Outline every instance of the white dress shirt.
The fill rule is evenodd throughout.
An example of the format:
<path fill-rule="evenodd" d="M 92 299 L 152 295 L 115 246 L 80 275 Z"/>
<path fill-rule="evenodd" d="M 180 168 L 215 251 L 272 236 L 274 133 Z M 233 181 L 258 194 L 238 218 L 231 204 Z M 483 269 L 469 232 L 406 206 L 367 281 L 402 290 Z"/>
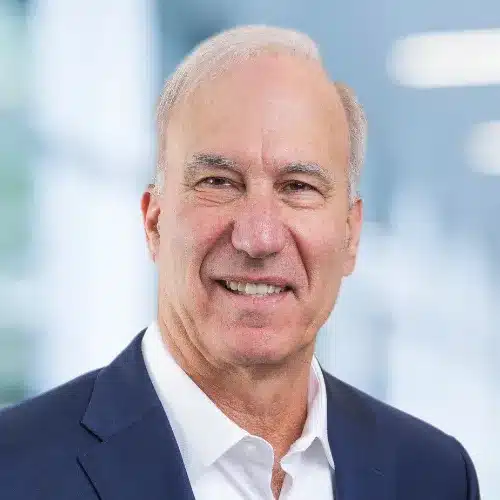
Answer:
<path fill-rule="evenodd" d="M 153 322 L 147 329 L 142 342 L 142 350 L 148 372 L 154 387 L 165 410 L 181 453 L 196 500 L 273 500 L 271 481 L 274 454 L 272 446 L 262 438 L 248 433 L 225 415 L 177 364 L 163 341 L 157 323 Z M 333 500 L 331 475 L 334 465 L 327 434 L 326 393 L 324 380 L 318 361 L 314 356 L 311 368 L 308 399 L 308 414 L 302 435 L 291 447 L 280 463 L 286 474 L 279 500 Z"/>

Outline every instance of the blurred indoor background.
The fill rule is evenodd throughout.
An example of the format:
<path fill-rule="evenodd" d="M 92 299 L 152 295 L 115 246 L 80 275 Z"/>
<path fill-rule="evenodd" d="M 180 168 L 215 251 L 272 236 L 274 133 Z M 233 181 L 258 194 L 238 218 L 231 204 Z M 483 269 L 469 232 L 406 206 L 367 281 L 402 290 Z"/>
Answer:
<path fill-rule="evenodd" d="M 140 194 L 154 172 L 154 107 L 165 77 L 194 45 L 215 32 L 238 24 L 265 23 L 303 30 L 318 42 L 331 77 L 354 86 L 366 110 L 370 124 L 368 155 L 362 185 L 366 217 L 358 269 L 345 283 L 335 312 L 320 333 L 316 353 L 326 369 L 367 392 L 440 427 L 463 442 L 476 464 L 484 500 L 500 499 L 500 99 L 500 3 L 496 0 L 457 3 L 453 0 L 367 0 L 355 2 L 285 0 L 241 2 L 226 0 L 0 0 L 0 406 L 14 403 L 109 362 L 154 317 L 155 276 L 146 252 L 140 216 Z"/>

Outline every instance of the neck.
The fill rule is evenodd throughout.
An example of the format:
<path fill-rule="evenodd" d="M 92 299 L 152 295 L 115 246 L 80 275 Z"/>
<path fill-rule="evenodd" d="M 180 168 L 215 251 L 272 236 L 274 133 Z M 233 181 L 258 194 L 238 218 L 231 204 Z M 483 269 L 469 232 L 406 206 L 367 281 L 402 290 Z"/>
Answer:
<path fill-rule="evenodd" d="M 251 434 L 260 436 L 271 444 L 277 457 L 283 456 L 291 446 L 301 435 L 307 415 L 307 407 L 310 364 L 293 372 L 289 369 L 281 373 L 276 373 L 270 377 L 253 377 L 246 372 L 247 378 L 240 373 L 230 376 L 225 373 L 213 378 L 206 378 L 198 374 L 192 375 L 192 379 L 207 395 L 231 420 Z"/>
<path fill-rule="evenodd" d="M 203 360 L 198 350 L 191 350 L 181 341 L 169 334 L 164 324 L 160 325 L 163 339 L 176 362 L 227 417 L 251 434 L 261 437 L 272 445 L 275 455 L 275 460 L 279 460 L 296 440 L 301 436 L 307 415 L 308 390 L 313 348 L 305 350 L 279 364 L 267 365 L 218 367 Z"/>

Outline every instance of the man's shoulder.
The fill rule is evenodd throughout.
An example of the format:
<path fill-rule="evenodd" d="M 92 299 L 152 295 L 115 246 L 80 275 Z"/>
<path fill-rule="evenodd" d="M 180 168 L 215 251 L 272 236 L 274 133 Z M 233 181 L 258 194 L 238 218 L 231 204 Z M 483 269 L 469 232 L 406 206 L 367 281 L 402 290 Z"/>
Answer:
<path fill-rule="evenodd" d="M 427 452 L 438 449 L 451 452 L 455 455 L 460 446 L 456 439 L 433 425 L 417 417 L 388 404 L 339 379 L 324 371 L 327 382 L 337 387 L 339 391 L 349 399 L 357 402 L 358 406 L 371 414 L 380 434 L 397 445 L 399 450 L 403 451 L 407 448 L 415 452 L 420 449 Z"/>
<path fill-rule="evenodd" d="M 459 441 L 436 427 L 418 418 L 379 400 L 368 394 L 324 372 L 326 384 L 334 398 L 346 408 L 349 418 L 363 423 L 364 428 L 374 430 L 380 453 L 388 459 L 387 466 L 393 476 L 397 478 L 397 483 L 404 493 L 405 498 L 425 497 L 425 494 L 415 494 L 422 491 L 422 485 L 426 485 L 432 491 L 446 491 L 444 498 L 465 498 L 465 492 L 469 492 L 467 498 L 479 499 L 479 488 L 474 466 L 468 453 Z"/>
<path fill-rule="evenodd" d="M 91 396 L 95 380 L 100 370 L 94 370 L 46 392 L 0 411 L 0 449 L 5 451 L 37 446 L 52 442 L 57 437 L 59 442 L 64 439 L 69 444 L 81 428 L 80 423 Z"/>

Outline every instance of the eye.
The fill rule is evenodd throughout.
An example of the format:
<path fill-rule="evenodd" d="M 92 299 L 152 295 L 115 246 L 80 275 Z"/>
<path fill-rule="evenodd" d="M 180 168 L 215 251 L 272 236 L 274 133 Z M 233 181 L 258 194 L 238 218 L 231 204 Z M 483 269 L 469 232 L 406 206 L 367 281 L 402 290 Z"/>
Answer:
<path fill-rule="evenodd" d="M 290 181 L 285 185 L 285 189 L 289 190 L 290 187 L 292 192 L 300 192 L 313 191 L 317 191 L 317 189 L 310 185 L 304 182 L 298 181 Z"/>
<path fill-rule="evenodd" d="M 226 186 L 228 185 L 232 186 L 232 181 L 226 178 L 222 177 L 218 177 L 212 176 L 213 177 L 208 177 L 203 179 L 198 182 L 198 185 L 203 185 L 217 188 L 221 188 Z"/>

